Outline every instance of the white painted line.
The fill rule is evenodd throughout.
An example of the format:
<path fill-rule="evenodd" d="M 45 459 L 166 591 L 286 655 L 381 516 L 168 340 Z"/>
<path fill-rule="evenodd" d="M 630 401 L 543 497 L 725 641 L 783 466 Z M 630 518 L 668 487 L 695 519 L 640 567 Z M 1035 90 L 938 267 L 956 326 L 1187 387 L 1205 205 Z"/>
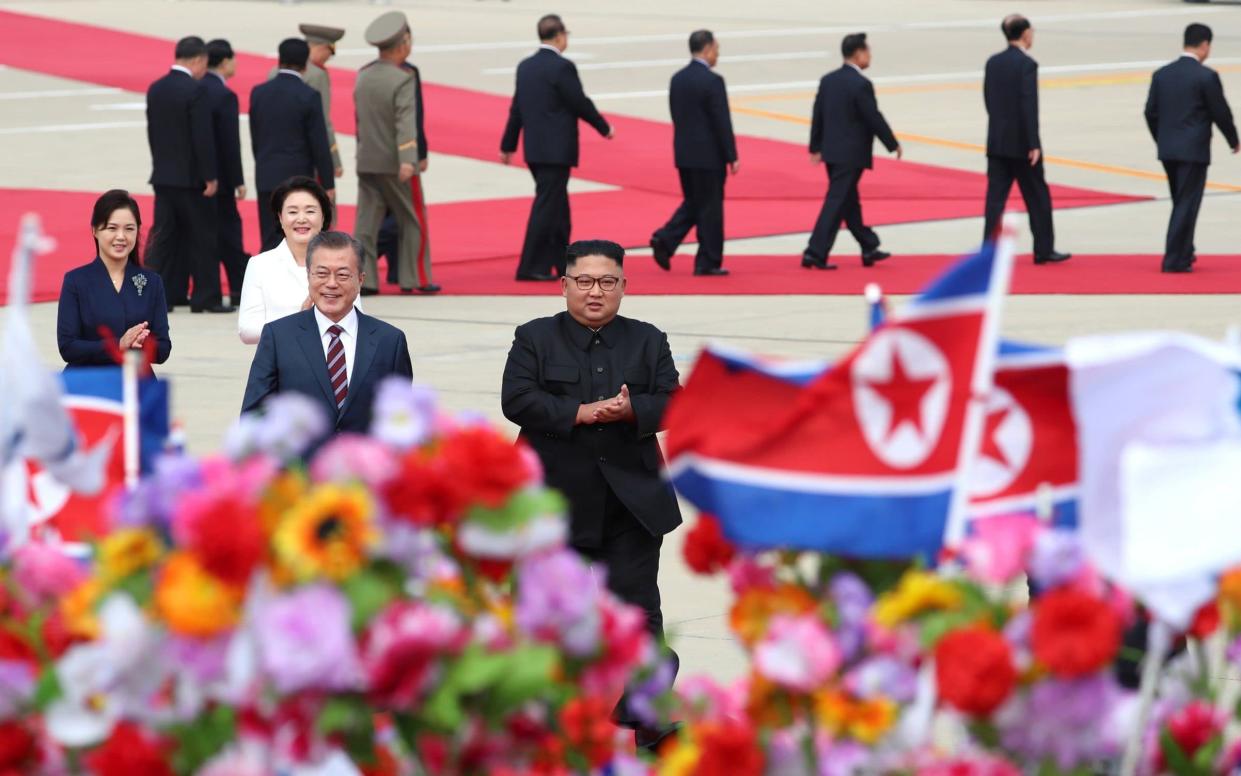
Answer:
<path fill-rule="evenodd" d="M 832 61 L 832 54 L 825 50 L 814 51 L 778 52 L 756 54 L 726 55 L 723 59 L 724 63 L 793 60 L 815 60 Z M 658 59 L 601 62 L 578 65 L 578 70 L 602 70 L 625 69 L 648 67 L 667 67 L 687 64 L 690 60 L 688 55 L 683 57 Z M 509 75 L 516 73 L 516 66 L 483 69 L 481 73 Z"/>
<path fill-rule="evenodd" d="M 65 97 L 96 96 L 121 93 L 122 89 L 109 87 L 56 89 L 12 92 L 0 92 L 0 100 L 20 100 Z"/>
<path fill-rule="evenodd" d="M 138 111 L 145 110 L 146 106 L 145 101 L 135 101 L 133 102 L 121 102 L 113 103 L 93 104 L 89 106 L 89 110 L 100 111 Z"/>
<path fill-rule="evenodd" d="M 0 135 L 36 134 L 84 131 L 104 129 L 130 128 L 145 127 L 146 121 L 103 122 L 74 124 L 45 125 L 22 127 L 10 127 L 0 128 Z"/>

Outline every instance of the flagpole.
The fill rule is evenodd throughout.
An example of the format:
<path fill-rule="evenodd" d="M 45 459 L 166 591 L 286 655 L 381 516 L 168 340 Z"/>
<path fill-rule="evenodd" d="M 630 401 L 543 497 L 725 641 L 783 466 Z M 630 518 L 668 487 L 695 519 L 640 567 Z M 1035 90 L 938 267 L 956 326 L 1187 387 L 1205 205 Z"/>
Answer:
<path fill-rule="evenodd" d="M 143 354 L 139 351 L 131 349 L 124 353 L 122 361 L 122 401 L 124 482 L 127 490 L 133 490 L 138 484 L 140 464 L 139 447 L 139 388 L 138 373 Z"/>
<path fill-rule="evenodd" d="M 952 492 L 944 538 L 945 547 L 952 548 L 964 538 L 973 467 L 980 445 L 986 417 L 986 403 L 992 390 L 1003 303 L 1008 292 L 1014 260 L 1017 219 L 1012 215 L 1005 215 L 995 246 L 991 274 L 975 365 L 969 388 L 970 396 L 967 404 L 955 481 Z"/>
<path fill-rule="evenodd" d="M 1127 740 L 1119 772 L 1120 776 L 1134 776 L 1141 756 L 1145 731 L 1157 688 L 1158 680 L 1165 660 L 1170 648 L 1173 635 L 1171 628 L 1161 620 L 1153 617 L 1148 626 L 1147 650 L 1143 664 L 1140 683 L 1138 716 Z"/>

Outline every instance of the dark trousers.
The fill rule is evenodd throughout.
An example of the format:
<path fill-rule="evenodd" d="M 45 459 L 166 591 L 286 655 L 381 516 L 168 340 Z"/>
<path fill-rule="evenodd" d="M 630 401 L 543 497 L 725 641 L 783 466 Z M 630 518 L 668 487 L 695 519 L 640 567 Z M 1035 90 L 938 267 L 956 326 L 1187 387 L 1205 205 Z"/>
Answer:
<path fill-rule="evenodd" d="M 1016 181 L 1025 204 L 1033 237 L 1033 249 L 1035 257 L 1045 257 L 1054 252 L 1054 237 L 1051 196 L 1045 180 L 1043 162 L 1041 157 L 1037 165 L 1031 166 L 1026 158 L 989 157 L 987 172 L 988 182 L 985 203 L 984 241 L 993 239 L 999 226 L 1013 182 Z"/>
<path fill-rule="evenodd" d="M 860 204 L 859 183 L 865 169 L 829 163 L 825 164 L 829 181 L 827 193 L 804 255 L 820 262 L 826 261 L 832 249 L 842 220 L 859 244 L 863 253 L 868 254 L 878 249 L 880 241 L 876 233 L 864 223 Z"/>
<path fill-rule="evenodd" d="M 222 300 L 220 284 L 219 260 L 216 255 L 216 236 L 217 206 L 214 198 L 205 197 L 199 188 L 155 186 L 155 205 L 154 222 L 148 241 L 146 255 L 148 266 L 158 271 L 165 286 L 168 304 L 184 304 L 188 301 L 193 309 L 217 306 Z M 193 281 L 192 295 L 189 290 L 191 277 Z"/>
<path fill-rule="evenodd" d="M 683 201 L 666 224 L 654 233 L 653 238 L 665 246 L 670 254 L 675 253 L 691 227 L 695 228 L 698 241 L 698 249 L 695 260 L 695 271 L 718 268 L 722 266 L 724 237 L 723 218 L 724 190 L 726 178 L 726 168 L 722 167 L 714 170 L 678 168 L 683 197 Z"/>
<path fill-rule="evenodd" d="M 563 275 L 565 268 L 565 254 L 571 231 L 571 217 L 567 188 L 571 167 L 559 165 L 530 164 L 530 170 L 536 185 L 535 199 L 532 204 L 517 274 L 522 275 L 551 273 L 553 269 Z"/>
<path fill-rule="evenodd" d="M 1194 234 L 1206 183 L 1208 164 L 1180 161 L 1163 161 L 1167 175 L 1173 205 L 1167 232 L 1163 269 L 1173 269 L 1187 267 L 1192 263 L 1195 253 Z"/>
<path fill-rule="evenodd" d="M 245 271 L 250 256 L 244 251 L 243 240 L 242 221 L 238 211 L 234 188 L 221 186 L 216 195 L 217 211 L 217 232 L 216 257 L 223 264 L 228 283 L 230 300 L 233 305 L 239 304 Z"/>
<path fill-rule="evenodd" d="M 274 249 L 285 238 L 278 219 L 271 209 L 271 191 L 265 192 L 260 191 L 257 195 L 257 206 L 261 237 L 261 251 L 265 252 Z"/>
<path fill-rule="evenodd" d="M 648 632 L 662 645 L 664 634 L 660 592 L 658 586 L 659 557 L 662 544 L 662 536 L 653 536 L 623 504 L 609 488 L 599 546 L 574 544 L 574 549 L 590 561 L 602 565 L 606 571 L 608 589 L 622 601 L 642 609 L 646 615 Z M 640 719 L 629 710 L 626 697 L 622 697 L 612 715 L 618 725 L 636 729 L 643 726 Z M 679 669 L 679 657 L 669 648 L 668 657 L 675 669 Z"/>

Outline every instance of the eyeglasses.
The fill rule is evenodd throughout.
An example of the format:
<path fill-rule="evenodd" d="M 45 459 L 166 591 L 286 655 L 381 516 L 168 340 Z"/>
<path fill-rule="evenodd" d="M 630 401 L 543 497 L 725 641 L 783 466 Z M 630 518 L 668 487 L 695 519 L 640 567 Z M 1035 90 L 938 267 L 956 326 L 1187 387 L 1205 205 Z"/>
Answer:
<path fill-rule="evenodd" d="M 334 273 L 336 281 L 341 284 L 348 284 L 358 276 L 347 270 L 340 270 Z M 318 269 L 310 273 L 312 278 L 319 282 L 325 282 L 334 274 L 326 269 Z"/>
<path fill-rule="evenodd" d="M 572 279 L 575 283 L 577 288 L 582 291 L 591 291 L 597 283 L 602 291 L 606 292 L 610 292 L 616 289 L 621 279 L 617 277 L 608 275 L 597 277 L 581 274 L 583 275 L 566 275 L 565 277 Z"/>

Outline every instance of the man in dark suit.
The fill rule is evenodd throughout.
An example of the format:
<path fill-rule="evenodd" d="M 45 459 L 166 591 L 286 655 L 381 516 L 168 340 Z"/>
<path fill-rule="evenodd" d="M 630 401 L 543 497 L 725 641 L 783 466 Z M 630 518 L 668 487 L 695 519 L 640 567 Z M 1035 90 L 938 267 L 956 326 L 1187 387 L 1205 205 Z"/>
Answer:
<path fill-rule="evenodd" d="M 699 244 L 693 274 L 721 276 L 729 273 L 722 267 L 724 238 L 723 219 L 724 188 L 727 172 L 737 173 L 738 159 L 724 79 L 711 71 L 719 57 L 719 45 L 710 30 L 697 30 L 688 39 L 693 60 L 674 75 L 670 83 L 669 100 L 674 129 L 674 156 L 683 194 L 683 201 L 669 221 L 652 236 L 650 243 L 656 263 L 664 270 L 670 270 L 670 259 L 692 226 Z"/>
<path fill-rule="evenodd" d="M 1184 52 L 1180 58 L 1156 71 L 1153 77 L 1145 109 L 1146 123 L 1157 144 L 1158 156 L 1166 171 L 1173 203 L 1161 271 L 1171 273 L 1189 273 L 1195 260 L 1194 232 L 1206 182 L 1213 123 L 1218 126 L 1234 155 L 1241 149 L 1236 128 L 1218 73 L 1204 65 L 1210 53 L 1213 33 L 1205 24 L 1189 24 L 1184 33 Z"/>
<path fill-rule="evenodd" d="M 582 554 L 606 567 L 608 587 L 621 599 L 645 610 L 649 632 L 662 640 L 663 624 L 657 580 L 662 537 L 682 523 L 679 508 L 671 487 L 661 476 L 663 460 L 656 437 L 669 399 L 680 384 L 666 335 L 653 325 L 617 315 L 625 288 L 622 247 L 608 240 L 577 241 L 567 248 L 567 268 L 561 280 L 567 311 L 518 326 L 503 375 L 502 408 L 506 417 L 521 428 L 521 436 L 541 458 L 548 485 L 563 492 L 570 505 L 570 544 Z M 651 745 L 666 731 L 643 729 L 621 703 L 616 715 L 620 723 L 636 729 L 639 746 Z"/>
<path fill-rule="evenodd" d="M 233 308 L 222 304 L 218 259 L 215 254 L 216 206 L 215 198 L 219 183 L 209 98 L 201 81 L 207 70 L 207 46 L 201 38 L 193 36 L 180 39 L 175 46 L 175 63 L 167 74 L 150 85 L 146 97 L 147 136 L 154 166 L 149 180 L 155 191 L 155 216 L 147 250 L 148 265 L 159 272 L 166 288 L 169 308 L 189 302 L 192 312 L 233 312 Z M 193 279 L 192 296 L 189 290 L 191 275 Z"/>
<path fill-rule="evenodd" d="M 234 53 L 228 40 L 218 39 L 207 42 L 208 72 L 202 81 L 206 88 L 210 107 L 216 148 L 218 189 L 216 194 L 217 214 L 217 232 L 216 257 L 223 264 L 228 282 L 231 303 L 239 303 L 245 270 L 249 256 L 244 250 L 241 218 L 237 206 L 237 200 L 244 199 L 246 192 L 242 167 L 239 128 L 239 105 L 237 96 L 225 83 L 235 75 L 236 67 Z"/>
<path fill-rule="evenodd" d="M 989 119 L 986 150 L 988 183 L 985 204 L 984 241 L 994 238 L 1015 179 L 1025 202 L 1032 233 L 1035 265 L 1067 261 L 1072 255 L 1055 251 L 1051 196 L 1045 178 L 1039 130 L 1038 101 L 1038 65 L 1026 52 L 1033 44 L 1033 30 L 1029 20 L 1016 14 L 1003 19 L 1001 28 L 1009 45 L 1005 50 L 989 58 L 985 66 L 984 99 Z"/>
<path fill-rule="evenodd" d="M 262 232 L 262 249 L 266 251 L 276 247 L 284 237 L 270 202 L 271 192 L 288 178 L 296 176 L 316 177 L 335 201 L 334 170 L 320 96 L 301 79 L 309 56 L 309 47 L 304 39 L 290 38 L 281 42 L 278 49 L 279 70 L 275 78 L 254 86 L 250 100 L 250 130 L 254 155 L 259 218 Z"/>
<path fill-rule="evenodd" d="M 828 260 L 842 220 L 862 248 L 862 265 L 869 267 L 889 257 L 889 253 L 879 249 L 880 239 L 863 221 L 858 188 L 864 171 L 873 167 L 873 143 L 876 138 L 900 160 L 902 149 L 877 105 L 873 85 L 862 73 L 870 65 L 871 55 L 865 33 L 845 35 L 841 47 L 844 64 L 821 79 L 813 110 L 809 148 L 813 164 L 826 164 L 829 188 L 801 262 L 805 268 L 832 270 L 838 268 Z"/>
<path fill-rule="evenodd" d="M 306 260 L 311 308 L 264 325 L 251 367 L 241 412 L 255 411 L 272 394 L 296 391 L 317 401 L 332 420 L 334 433 L 351 432 L 366 433 L 370 427 L 374 394 L 381 381 L 393 375 L 412 380 L 412 366 L 405 335 L 400 329 L 356 310 L 355 304 L 363 281 L 361 244 L 344 232 L 326 231 L 315 236 L 308 246 Z"/>
<path fill-rule="evenodd" d="M 524 157 L 537 186 L 516 276 L 521 281 L 554 281 L 553 269 L 563 277 L 565 269 L 564 251 L 571 234 L 571 219 L 567 187 L 571 169 L 579 164 L 578 119 L 584 120 L 609 140 L 614 136 L 613 130 L 585 94 L 575 64 L 562 55 L 568 44 L 568 33 L 559 15 L 546 15 L 538 21 L 539 50 L 519 64 L 516 75 L 516 87 L 500 147 L 502 163 L 508 164 L 517 147 L 519 136 L 524 131 Z"/>

